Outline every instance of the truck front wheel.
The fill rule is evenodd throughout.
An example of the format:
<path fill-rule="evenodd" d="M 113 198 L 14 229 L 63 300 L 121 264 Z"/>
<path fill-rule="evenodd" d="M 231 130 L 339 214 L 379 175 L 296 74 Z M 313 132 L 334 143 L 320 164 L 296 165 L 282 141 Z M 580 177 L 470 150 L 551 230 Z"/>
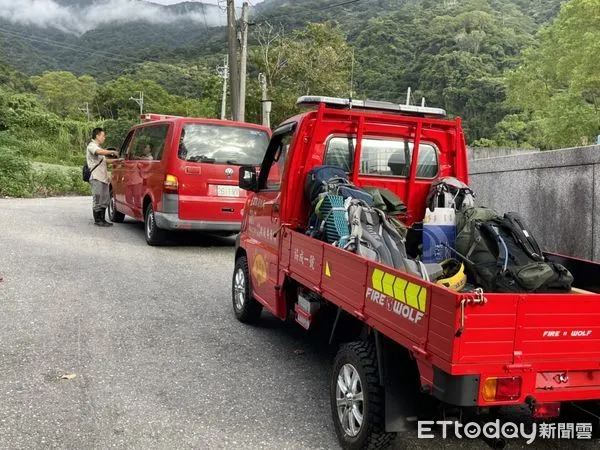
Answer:
<path fill-rule="evenodd" d="M 235 264 L 232 287 L 232 294 L 233 308 L 237 319 L 244 323 L 253 323 L 259 320 L 262 310 L 262 305 L 255 299 L 251 296 L 250 279 L 247 258 L 243 256 L 238 258 Z"/>
<path fill-rule="evenodd" d="M 334 361 L 330 386 L 331 408 L 335 430 L 342 448 L 347 449 L 380 449 L 387 448 L 392 442 L 395 437 L 395 433 L 386 433 L 384 418 L 384 394 L 383 389 L 380 385 L 375 350 L 372 344 L 365 342 L 359 341 L 343 345 L 340 349 Z"/>

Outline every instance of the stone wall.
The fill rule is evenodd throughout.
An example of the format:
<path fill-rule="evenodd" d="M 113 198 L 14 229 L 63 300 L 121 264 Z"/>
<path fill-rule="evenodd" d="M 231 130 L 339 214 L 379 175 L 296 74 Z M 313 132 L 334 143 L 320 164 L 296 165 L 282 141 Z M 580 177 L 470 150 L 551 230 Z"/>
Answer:
<path fill-rule="evenodd" d="M 494 207 L 500 212 L 515 211 L 521 214 L 536 238 L 544 249 L 578 257 L 600 261 L 600 146 L 576 148 L 470 161 L 470 184 L 477 196 L 476 200 L 478 204 Z"/>

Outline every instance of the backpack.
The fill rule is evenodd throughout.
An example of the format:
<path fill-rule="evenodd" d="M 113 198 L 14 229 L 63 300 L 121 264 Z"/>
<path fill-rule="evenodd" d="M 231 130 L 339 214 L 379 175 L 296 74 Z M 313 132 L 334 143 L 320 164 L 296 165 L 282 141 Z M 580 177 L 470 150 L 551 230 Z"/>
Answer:
<path fill-rule="evenodd" d="M 345 171 L 337 166 L 328 165 L 324 165 L 313 168 L 308 174 L 305 184 L 305 196 L 310 205 L 314 206 L 319 199 L 319 196 L 326 193 L 336 195 L 341 195 L 344 199 L 349 198 L 353 198 L 362 200 L 371 206 L 373 203 L 373 197 L 350 182 Z"/>
<path fill-rule="evenodd" d="M 340 239 L 343 235 L 343 231 L 348 225 L 348 220 L 346 211 L 347 207 L 346 201 L 355 198 L 360 199 L 369 205 L 373 205 L 373 196 L 353 185 L 348 178 L 346 172 L 338 166 L 328 165 L 314 167 L 307 175 L 304 188 L 305 197 L 310 205 L 309 221 L 307 235 L 332 243 Z M 340 210 L 340 198 L 344 206 L 344 211 Z M 343 221 L 347 223 L 345 227 Z"/>
<path fill-rule="evenodd" d="M 332 244 L 339 242 L 343 243 L 343 239 L 348 237 L 350 233 L 347 212 L 346 202 L 342 196 L 329 194 L 322 194 L 315 207 L 314 213 L 317 219 L 318 228 L 315 235 L 320 237 L 320 239 Z"/>
<path fill-rule="evenodd" d="M 373 206 L 385 212 L 389 216 L 396 216 L 406 214 L 407 208 L 403 201 L 393 192 L 386 188 L 366 186 L 362 188 L 373 197 Z"/>
<path fill-rule="evenodd" d="M 350 234 L 343 248 L 354 252 L 363 257 L 414 275 L 427 280 L 437 279 L 443 273 L 440 264 L 425 264 L 409 259 L 406 252 L 404 236 L 398 230 L 396 226 L 390 222 L 385 213 L 358 200 L 351 200 L 348 209 L 348 214 L 350 226 Z"/>
<path fill-rule="evenodd" d="M 439 207 L 444 208 L 454 208 L 457 212 L 474 206 L 474 192 L 464 183 L 453 177 L 445 177 L 436 181 L 432 184 L 426 200 L 427 207 L 433 212 L 435 208 Z"/>
<path fill-rule="evenodd" d="M 515 213 L 507 213 L 501 216 L 494 210 L 483 207 L 474 207 L 459 213 L 457 224 L 456 250 L 464 260 L 469 275 L 473 282 L 489 292 L 570 292 L 573 276 L 564 266 L 548 261 L 534 237 L 528 232 L 522 219 Z"/>

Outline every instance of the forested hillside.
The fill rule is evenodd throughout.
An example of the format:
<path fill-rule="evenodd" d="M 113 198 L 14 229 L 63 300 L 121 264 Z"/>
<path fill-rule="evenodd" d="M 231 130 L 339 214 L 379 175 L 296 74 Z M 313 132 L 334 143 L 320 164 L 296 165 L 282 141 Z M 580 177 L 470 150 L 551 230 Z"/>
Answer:
<path fill-rule="evenodd" d="M 348 70 L 352 64 L 350 53 L 354 53 L 355 63 L 353 91 L 360 96 L 397 101 L 401 99 L 409 86 L 415 90 L 415 100 L 424 95 L 429 103 L 444 107 L 450 114 L 463 116 L 471 144 L 483 139 L 494 139 L 497 124 L 507 115 L 520 112 L 514 106 L 506 104 L 505 71 L 516 67 L 520 60 L 522 50 L 531 46 L 539 26 L 551 20 L 558 11 L 561 0 L 368 0 L 341 2 L 267 0 L 254 8 L 250 40 L 258 48 L 260 35 L 269 26 L 273 26 L 278 39 L 273 42 L 277 46 L 283 34 L 290 35 L 310 22 L 320 23 L 331 21 L 345 38 L 348 50 L 345 66 Z M 160 66 L 165 64 L 190 65 L 209 75 L 226 51 L 225 29 L 189 20 L 170 23 L 153 23 L 145 21 L 101 25 L 81 35 L 62 33 L 54 29 L 30 29 L 25 40 L 23 27 L 5 23 L 0 30 L 3 41 L 2 57 L 16 68 L 29 74 L 38 74 L 46 70 L 68 70 L 78 75 L 88 74 L 100 81 L 107 81 L 125 73 L 136 72 L 138 63 L 150 61 Z M 202 90 L 191 91 L 155 77 L 150 79 L 163 85 L 172 93 L 198 97 L 206 96 Z M 203 11 L 206 5 L 186 3 L 162 8 L 166 11 L 177 9 L 177 13 Z M 249 72 L 254 79 L 265 62 L 255 58 L 250 62 Z M 277 99 L 289 101 L 297 93 L 287 92 L 272 92 Z M 288 112 L 287 105 L 276 106 L 276 118 Z M 348 73 L 347 88 L 341 94 L 348 95 L 350 78 Z M 82 4 L 74 1 L 62 1 L 67 4 Z M 531 144 L 545 146 L 549 144 L 537 142 Z"/>
<path fill-rule="evenodd" d="M 270 98 L 274 101 L 273 124 L 296 112 L 294 99 L 303 94 L 340 95 L 404 102 L 407 88 L 412 87 L 414 103 L 425 97 L 429 105 L 444 107 L 451 117 L 462 116 L 470 145 L 493 146 L 533 146 L 546 149 L 589 142 L 599 131 L 600 66 L 600 0 L 569 0 L 561 7 L 561 0 L 417 0 L 299 1 L 267 0 L 253 8 L 250 43 L 247 121 L 259 121 L 258 72 L 267 73 Z M 141 90 L 146 94 L 146 111 L 217 117 L 220 109 L 221 81 L 215 72 L 226 52 L 225 29 L 192 14 L 213 9 L 200 4 L 177 5 L 178 11 L 190 11 L 188 19 L 158 23 L 147 20 L 102 24 L 81 34 L 65 32 L 52 27 L 26 27 L 13 21 L 0 23 L 0 58 L 8 63 L 0 65 L 0 153 L 9 151 L 28 160 L 79 165 L 87 131 L 95 124 L 106 123 L 114 146 L 139 114 L 138 105 L 129 99 Z M 63 4 L 86 6 L 79 2 L 62 0 Z"/>

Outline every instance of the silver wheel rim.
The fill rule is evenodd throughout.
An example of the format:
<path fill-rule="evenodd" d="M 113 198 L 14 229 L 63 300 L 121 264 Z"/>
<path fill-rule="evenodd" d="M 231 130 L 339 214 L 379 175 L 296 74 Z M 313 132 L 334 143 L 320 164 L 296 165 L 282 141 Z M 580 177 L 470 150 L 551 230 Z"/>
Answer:
<path fill-rule="evenodd" d="M 108 207 L 108 210 L 109 216 L 111 219 L 112 220 L 114 216 L 114 198 L 111 196 Z"/>
<path fill-rule="evenodd" d="M 154 219 L 153 214 L 151 210 L 149 210 L 147 214 L 146 227 L 146 229 L 147 237 L 150 238 L 152 234 L 153 225 L 153 221 Z"/>
<path fill-rule="evenodd" d="M 350 364 L 345 364 L 340 370 L 337 380 L 336 395 L 338 418 L 345 434 L 351 437 L 356 437 L 362 428 L 364 407 L 362 384 L 359 374 L 355 367 Z"/>
<path fill-rule="evenodd" d="M 234 279 L 234 298 L 236 310 L 241 311 L 244 307 L 246 292 L 246 284 L 245 275 L 243 269 L 239 268 L 236 272 Z"/>

